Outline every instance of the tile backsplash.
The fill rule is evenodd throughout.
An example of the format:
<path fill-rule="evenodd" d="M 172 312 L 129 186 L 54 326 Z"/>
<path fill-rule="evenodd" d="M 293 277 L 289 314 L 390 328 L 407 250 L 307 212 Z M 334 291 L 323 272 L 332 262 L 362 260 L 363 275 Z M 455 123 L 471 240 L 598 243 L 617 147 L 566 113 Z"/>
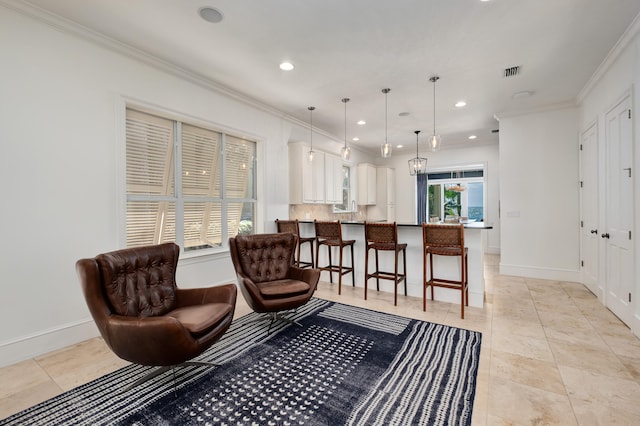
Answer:
<path fill-rule="evenodd" d="M 334 214 L 332 205 L 317 204 L 298 204 L 289 206 L 289 219 L 308 220 L 343 220 L 341 221 L 353 220 L 364 221 L 367 217 L 367 211 L 368 207 L 364 205 L 359 205 L 357 208 L 357 212 L 335 213 Z"/>

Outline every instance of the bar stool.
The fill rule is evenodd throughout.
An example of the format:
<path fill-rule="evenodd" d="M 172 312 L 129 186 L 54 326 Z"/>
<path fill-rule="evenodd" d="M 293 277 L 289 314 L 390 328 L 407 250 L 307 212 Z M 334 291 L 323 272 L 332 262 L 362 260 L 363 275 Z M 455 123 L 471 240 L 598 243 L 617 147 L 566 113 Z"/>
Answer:
<path fill-rule="evenodd" d="M 333 283 L 332 278 L 332 273 L 336 271 L 339 275 L 338 280 L 338 294 L 341 295 L 341 290 L 342 276 L 348 273 L 352 273 L 352 285 L 355 286 L 354 269 L 354 255 L 353 248 L 356 240 L 342 240 L 342 230 L 340 221 L 314 221 L 316 236 L 316 268 L 322 270 L 328 271 L 330 276 L 330 282 Z M 323 267 L 319 266 L 319 254 L 321 245 L 328 247 L 328 256 L 329 264 Z M 348 246 L 351 250 L 351 266 L 347 267 L 343 266 L 343 249 Z M 332 262 L 332 247 L 339 247 L 339 264 L 335 265 Z"/>
<path fill-rule="evenodd" d="M 406 250 L 407 244 L 398 244 L 397 227 L 396 222 L 392 223 L 371 223 L 365 221 L 365 241 L 366 245 L 365 258 L 365 272 L 364 299 L 367 300 L 368 279 L 372 278 L 376 278 L 377 289 L 379 292 L 379 283 L 380 279 L 392 280 L 394 283 L 394 306 L 397 305 L 397 285 L 404 280 L 405 297 L 407 294 L 406 269 Z M 378 251 L 394 251 L 394 271 L 390 272 L 380 271 Z M 375 250 L 375 272 L 369 273 L 369 249 Z M 398 271 L 398 258 L 401 251 L 403 258 L 403 271 L 400 275 Z"/>
<path fill-rule="evenodd" d="M 292 233 L 298 237 L 297 250 L 297 254 L 295 264 L 297 267 L 304 268 L 314 268 L 314 247 L 313 242 L 315 241 L 315 237 L 300 237 L 299 222 L 298 220 L 282 220 L 276 219 L 277 233 Z M 301 246 L 305 243 L 309 243 L 310 251 L 310 262 L 305 261 L 301 261 Z"/>
<path fill-rule="evenodd" d="M 424 254 L 423 265 L 423 311 L 426 311 L 426 288 L 431 285 L 431 298 L 434 299 L 434 287 L 441 287 L 459 290 L 461 291 L 461 318 L 464 319 L 464 307 L 468 305 L 468 248 L 464 246 L 464 225 L 432 224 L 422 223 L 423 235 Z M 460 256 L 461 272 L 459 281 L 447 279 L 434 278 L 433 255 L 446 256 Z M 429 278 L 427 281 L 427 258 L 429 258 Z"/>

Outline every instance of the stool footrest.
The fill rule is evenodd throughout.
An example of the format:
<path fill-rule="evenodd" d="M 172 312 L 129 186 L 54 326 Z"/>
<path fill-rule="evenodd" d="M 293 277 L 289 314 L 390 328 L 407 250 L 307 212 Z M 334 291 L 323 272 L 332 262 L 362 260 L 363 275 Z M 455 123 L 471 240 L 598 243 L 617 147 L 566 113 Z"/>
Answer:
<path fill-rule="evenodd" d="M 367 274 L 366 277 L 367 280 L 371 278 L 382 279 L 394 281 L 396 282 L 396 284 L 401 282 L 406 279 L 406 275 L 404 274 L 398 273 L 396 279 L 396 275 L 392 272 L 379 271 L 369 274 Z"/>

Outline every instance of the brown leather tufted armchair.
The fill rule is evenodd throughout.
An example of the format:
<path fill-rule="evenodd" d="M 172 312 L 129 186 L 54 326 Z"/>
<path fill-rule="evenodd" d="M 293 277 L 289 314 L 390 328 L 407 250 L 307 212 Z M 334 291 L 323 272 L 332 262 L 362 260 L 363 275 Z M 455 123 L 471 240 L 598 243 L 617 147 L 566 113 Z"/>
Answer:
<path fill-rule="evenodd" d="M 294 309 L 307 303 L 314 293 L 320 277 L 320 271 L 316 269 L 301 269 L 293 264 L 297 241 L 297 236 L 289 233 L 241 235 L 229 239 L 231 256 L 237 275 L 240 288 L 248 304 L 255 312 L 268 313 L 272 323 L 277 319 L 292 323 L 300 324 L 277 314 L 281 311 Z"/>
<path fill-rule="evenodd" d="M 104 340 L 117 356 L 137 364 L 163 367 L 154 371 L 129 386 L 129 389 L 176 366 L 193 365 L 216 365 L 208 362 L 188 361 L 201 354 L 216 342 L 225 332 L 232 322 L 238 289 L 232 284 L 206 288 L 180 289 L 176 286 L 175 277 L 180 248 L 172 242 L 159 245 L 124 249 L 77 261 L 76 268 L 89 310 Z"/>

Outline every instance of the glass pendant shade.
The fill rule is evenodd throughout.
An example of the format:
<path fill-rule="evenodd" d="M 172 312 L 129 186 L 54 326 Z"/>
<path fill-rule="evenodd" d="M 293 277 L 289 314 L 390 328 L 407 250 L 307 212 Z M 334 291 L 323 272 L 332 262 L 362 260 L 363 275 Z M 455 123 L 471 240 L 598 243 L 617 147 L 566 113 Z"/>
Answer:
<path fill-rule="evenodd" d="M 345 146 L 341 148 L 341 153 L 342 157 L 345 161 L 349 160 L 350 156 L 351 149 L 349 147 L 345 145 Z"/>
<path fill-rule="evenodd" d="M 441 138 L 439 134 L 433 134 L 430 139 L 429 144 L 430 148 L 432 152 L 435 152 L 439 150 L 441 145 Z"/>
<path fill-rule="evenodd" d="M 408 161 L 410 174 L 412 176 L 420 174 L 427 174 L 427 158 L 419 157 L 419 151 L 418 136 L 420 132 L 419 130 L 414 132 L 416 135 L 416 157 L 411 159 Z"/>
<path fill-rule="evenodd" d="M 315 153 L 313 150 L 310 150 L 308 154 L 308 160 L 309 162 L 313 162 L 314 157 Z"/>
<path fill-rule="evenodd" d="M 392 89 L 386 88 L 381 90 L 385 95 L 385 143 L 381 145 L 380 150 L 381 148 L 381 154 L 382 158 L 387 158 L 391 157 L 392 151 L 392 146 L 388 143 L 387 134 L 388 134 L 387 127 L 387 121 L 388 116 L 387 109 L 387 95 Z"/>
<path fill-rule="evenodd" d="M 391 157 L 392 151 L 392 145 L 388 143 L 383 143 L 380 148 L 381 150 L 381 154 L 382 158 L 387 158 Z"/>
<path fill-rule="evenodd" d="M 433 123 L 434 128 L 433 133 L 429 141 L 429 145 L 431 152 L 435 152 L 439 150 L 441 146 L 441 139 L 440 135 L 436 131 L 436 119 L 435 108 L 436 104 L 435 83 L 439 80 L 439 76 L 434 76 L 429 79 L 433 84 Z"/>

